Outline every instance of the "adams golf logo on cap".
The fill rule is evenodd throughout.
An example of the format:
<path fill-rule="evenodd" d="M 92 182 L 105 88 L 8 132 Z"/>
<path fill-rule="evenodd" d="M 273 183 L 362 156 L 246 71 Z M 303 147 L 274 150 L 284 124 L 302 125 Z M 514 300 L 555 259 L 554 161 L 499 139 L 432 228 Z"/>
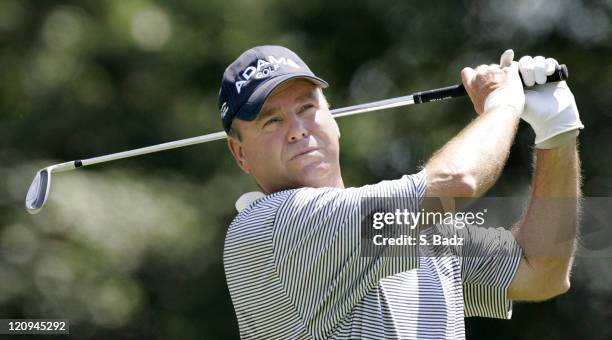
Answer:
<path fill-rule="evenodd" d="M 227 67 L 224 73 L 219 94 L 218 106 L 225 131 L 229 132 L 233 119 L 237 117 L 242 120 L 251 121 L 256 118 L 266 99 L 276 87 L 291 79 L 300 78 L 306 79 L 323 88 L 329 86 L 326 82 L 313 74 L 308 67 L 297 54 L 282 46 L 259 46 L 250 49 L 241 54 L 236 60 Z"/>
<path fill-rule="evenodd" d="M 250 66 L 240 73 L 235 82 L 235 85 L 237 93 L 241 93 L 241 88 L 249 82 L 251 78 L 258 79 L 267 78 L 279 69 L 282 65 L 286 65 L 298 69 L 302 68 L 299 65 L 289 58 L 283 57 L 268 56 L 268 60 L 258 59 L 256 66 Z"/>

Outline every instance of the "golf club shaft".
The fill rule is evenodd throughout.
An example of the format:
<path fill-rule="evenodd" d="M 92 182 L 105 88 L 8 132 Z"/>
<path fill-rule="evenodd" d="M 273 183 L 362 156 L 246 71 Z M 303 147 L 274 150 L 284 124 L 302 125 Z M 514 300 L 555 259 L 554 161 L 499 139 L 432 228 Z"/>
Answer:
<path fill-rule="evenodd" d="M 331 110 L 331 114 L 337 118 L 373 111 L 397 107 L 443 100 L 464 96 L 467 94 L 463 84 L 419 92 L 409 95 L 368 103 Z M 71 161 L 55 165 L 53 170 L 56 172 L 71 170 L 75 168 L 141 155 L 171 149 L 223 139 L 227 137 L 225 132 L 222 131 L 199 136 L 160 144 L 88 159 Z M 556 82 L 568 79 L 568 72 L 565 65 L 560 65 L 552 76 L 548 76 L 547 82 Z"/>
<path fill-rule="evenodd" d="M 177 148 L 218 140 L 226 138 L 228 134 L 222 131 L 199 136 L 160 144 L 117 153 L 82 160 L 78 160 L 62 163 L 54 166 L 54 172 L 59 172 L 71 170 L 75 168 L 136 156 Z M 389 108 L 414 104 L 413 96 L 409 95 L 390 99 L 332 110 L 330 113 L 336 117 L 340 117 Z"/>

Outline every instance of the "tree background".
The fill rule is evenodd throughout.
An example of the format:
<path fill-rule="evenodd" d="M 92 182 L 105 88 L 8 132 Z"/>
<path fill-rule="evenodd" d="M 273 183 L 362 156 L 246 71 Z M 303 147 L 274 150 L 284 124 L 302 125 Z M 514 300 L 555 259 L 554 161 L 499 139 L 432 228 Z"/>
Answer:
<path fill-rule="evenodd" d="M 570 80 L 586 129 L 580 134 L 585 196 L 609 197 L 612 193 L 612 131 L 611 0 L 436 1 L 430 2 L 380 0 L 338 1 L 239 0 L 175 1 L 137 0 L 126 1 L 94 0 L 2 0 L 0 10 L 0 318 L 70 318 L 73 338 L 237 339 L 238 329 L 224 277 L 222 258 L 225 230 L 235 215 L 234 202 L 244 192 L 257 189 L 252 180 L 240 171 L 222 141 L 108 163 L 53 177 L 52 193 L 44 211 L 30 216 L 23 208 L 23 199 L 36 170 L 53 163 L 97 156 L 221 130 L 216 101 L 223 69 L 243 51 L 255 45 L 280 44 L 295 50 L 331 87 L 325 92 L 334 108 L 459 83 L 461 67 L 497 62 L 502 50 L 513 47 L 518 57 L 526 54 L 552 56 L 570 67 Z M 412 173 L 475 116 L 468 98 L 379 112 L 341 120 L 343 173 L 346 185 L 357 186 Z M 515 305 L 513 320 L 466 319 L 469 339 L 612 339 L 612 262 L 609 256 L 578 257 L 570 292 L 545 303 Z M 506 169 L 489 196 L 527 196 L 531 171 L 533 132 L 522 123 Z"/>

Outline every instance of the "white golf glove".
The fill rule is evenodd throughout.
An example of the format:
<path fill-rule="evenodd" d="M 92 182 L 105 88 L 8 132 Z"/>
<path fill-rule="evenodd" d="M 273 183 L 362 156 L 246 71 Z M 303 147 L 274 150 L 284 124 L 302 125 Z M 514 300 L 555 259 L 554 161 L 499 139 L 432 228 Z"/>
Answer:
<path fill-rule="evenodd" d="M 536 134 L 535 143 L 537 149 L 548 149 L 556 147 L 572 140 L 578 135 L 579 129 L 585 128 L 580 120 L 578 110 L 572 93 L 565 81 L 546 84 L 546 76 L 553 74 L 558 64 L 556 60 L 551 58 L 523 56 L 519 61 L 519 70 L 526 86 L 541 85 L 525 91 L 525 107 L 521 118 L 530 124 Z"/>
<path fill-rule="evenodd" d="M 525 100 L 525 97 L 521 86 L 513 86 L 511 80 L 509 80 L 501 87 L 496 89 L 487 96 L 484 105 L 484 112 L 488 111 L 494 107 L 499 106 L 509 106 L 515 109 L 519 113 L 523 112 Z M 508 49 L 500 56 L 500 65 L 503 69 L 505 67 L 516 68 L 518 72 L 518 66 L 516 62 L 513 62 L 514 54 L 513 49 Z M 518 74 L 516 74 L 516 78 L 515 85 L 521 83 L 518 79 Z M 510 75 L 514 77 L 514 74 Z"/>

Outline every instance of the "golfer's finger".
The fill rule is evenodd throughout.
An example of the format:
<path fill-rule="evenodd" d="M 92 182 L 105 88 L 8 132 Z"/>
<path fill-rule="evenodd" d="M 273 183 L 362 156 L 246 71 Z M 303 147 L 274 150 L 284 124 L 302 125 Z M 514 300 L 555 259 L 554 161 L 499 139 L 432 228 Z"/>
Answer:
<path fill-rule="evenodd" d="M 519 63 L 515 61 L 514 61 L 510 63 L 510 65 L 504 69 L 511 74 L 518 75 L 519 71 Z"/>
<path fill-rule="evenodd" d="M 504 51 L 500 58 L 500 66 L 505 67 L 510 66 L 514 58 L 514 51 L 511 49 L 507 49 L 509 50 Z"/>
<path fill-rule="evenodd" d="M 487 65 L 482 64 L 482 65 L 477 66 L 475 70 L 477 74 L 478 73 L 482 73 L 486 72 L 486 71 L 489 66 Z"/>
<path fill-rule="evenodd" d="M 529 87 L 535 85 L 534 67 L 533 58 L 530 56 L 523 56 L 519 61 L 519 68 L 524 84 Z"/>
<path fill-rule="evenodd" d="M 536 83 L 541 85 L 546 83 L 546 61 L 544 57 L 540 56 L 536 56 L 533 60 L 534 70 L 534 75 L 535 81 Z"/>
<path fill-rule="evenodd" d="M 548 76 L 552 75 L 555 71 L 558 64 L 557 60 L 553 58 L 547 58 L 546 61 L 546 75 Z"/>
<path fill-rule="evenodd" d="M 467 83 L 469 83 L 474 77 L 476 72 L 475 71 L 475 70 L 469 67 L 466 67 L 462 69 L 461 74 L 462 80 L 464 84 Z"/>

